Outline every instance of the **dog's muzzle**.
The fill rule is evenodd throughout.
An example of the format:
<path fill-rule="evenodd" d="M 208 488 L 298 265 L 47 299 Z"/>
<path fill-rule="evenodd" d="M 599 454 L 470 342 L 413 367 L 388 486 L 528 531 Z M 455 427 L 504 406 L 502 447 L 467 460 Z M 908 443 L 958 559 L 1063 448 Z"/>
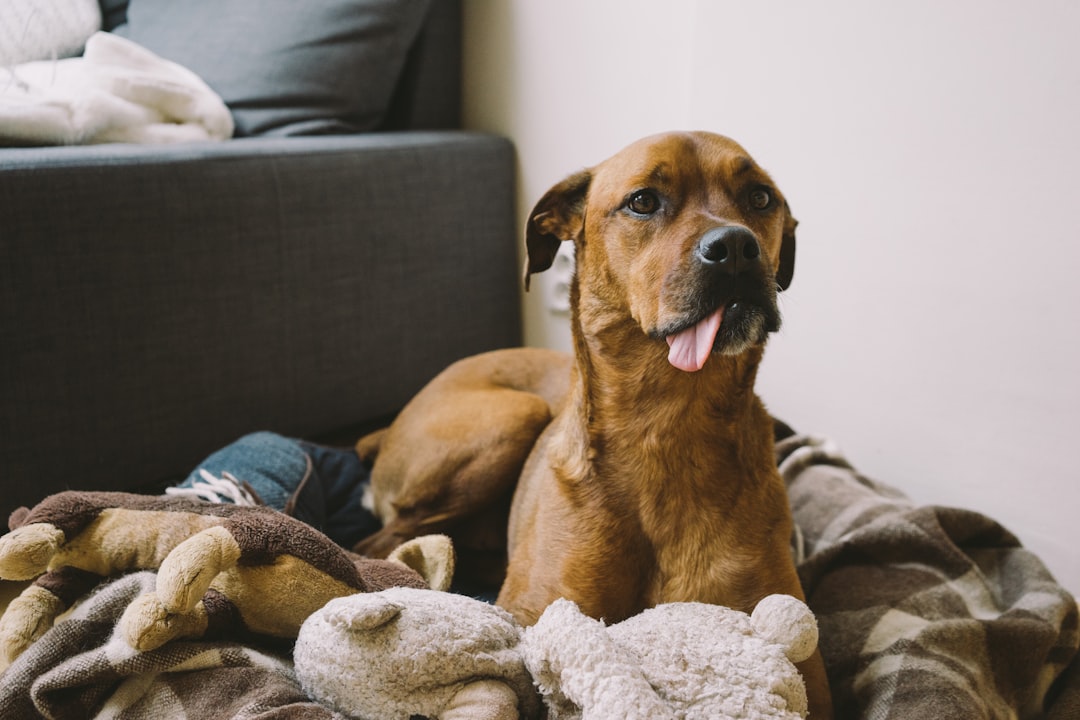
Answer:
<path fill-rule="evenodd" d="M 776 303 L 775 282 L 767 269 L 760 245 L 753 232 L 741 225 L 727 225 L 713 228 L 705 232 L 698 241 L 693 251 L 698 269 L 694 290 L 687 299 L 690 303 L 685 322 L 662 333 L 670 346 L 669 362 L 677 368 L 691 372 L 701 369 L 712 353 L 737 354 L 751 345 L 763 342 L 769 333 L 780 328 L 780 318 Z"/>

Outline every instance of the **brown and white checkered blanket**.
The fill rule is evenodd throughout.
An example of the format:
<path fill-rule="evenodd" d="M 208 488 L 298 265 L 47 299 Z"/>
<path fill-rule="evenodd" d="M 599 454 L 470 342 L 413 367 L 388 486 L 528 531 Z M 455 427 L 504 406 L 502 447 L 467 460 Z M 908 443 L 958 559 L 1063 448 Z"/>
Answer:
<path fill-rule="evenodd" d="M 346 720 L 343 716 L 306 698 L 294 676 L 289 660 L 268 650 L 225 642 L 172 642 L 153 652 L 139 653 L 113 634 L 116 623 L 127 605 L 139 595 L 154 589 L 155 574 L 143 571 L 106 584 L 30 647 L 0 678 L 0 718 L 7 720 L 29 720 L 42 717 L 58 720 L 108 719 L 117 720 L 167 719 L 172 720 Z"/>
<path fill-rule="evenodd" d="M 818 618 L 823 652 L 839 718 L 958 720 L 969 718 L 1080 718 L 1080 660 L 1075 660 L 1079 638 L 1077 601 L 1055 582 L 1040 560 L 997 523 L 975 512 L 941 507 L 916 507 L 899 492 L 858 474 L 830 442 L 798 435 L 777 444 L 781 472 L 787 482 L 795 519 L 803 534 L 805 557 L 799 567 L 809 604 Z"/>
<path fill-rule="evenodd" d="M 1080 638 L 1076 600 L 1054 581 L 1041 562 L 1000 525 L 975 512 L 937 507 L 917 507 L 901 494 L 856 472 L 829 442 L 796 435 L 777 444 L 778 457 L 805 546 L 800 572 L 821 631 L 821 647 L 830 677 L 839 718 L 962 720 L 966 718 L 1080 720 Z M 154 575 L 140 572 L 107 584 L 37 642 L 0 677 L 0 719 L 150 718 L 275 720 L 280 719 L 343 720 L 340 715 L 307 699 L 298 686 L 288 658 L 267 647 L 221 642 L 175 642 L 151 653 L 137 653 L 112 636 L 115 623 L 130 600 L 153 587 Z"/>

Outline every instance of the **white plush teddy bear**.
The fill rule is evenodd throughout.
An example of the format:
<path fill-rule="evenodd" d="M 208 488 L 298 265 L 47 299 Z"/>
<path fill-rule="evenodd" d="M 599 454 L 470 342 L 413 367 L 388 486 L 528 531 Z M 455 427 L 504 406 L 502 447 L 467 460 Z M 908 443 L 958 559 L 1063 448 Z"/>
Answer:
<path fill-rule="evenodd" d="M 791 720 L 807 716 L 805 683 L 793 664 L 809 657 L 817 646 L 817 623 L 805 603 L 786 595 L 770 595 L 761 601 L 750 616 L 732 609 L 698 603 L 674 603 L 658 606 L 609 627 L 582 614 L 574 603 L 560 599 L 545 611 L 536 625 L 525 631 L 521 647 L 525 661 L 549 708 L 549 720 L 700 720 L 754 720 L 772 718 Z"/>
<path fill-rule="evenodd" d="M 417 715 L 438 720 L 514 720 L 538 716 L 539 700 L 518 648 L 522 630 L 506 611 L 476 599 L 440 591 L 396 588 L 333 599 L 301 625 L 294 651 L 295 671 L 305 691 L 313 698 L 355 719 L 406 720 Z"/>
<path fill-rule="evenodd" d="M 723 607 L 694 603 L 664 604 L 610 627 L 584 616 L 573 602 L 560 600 L 547 609 L 536 625 L 523 631 L 505 611 L 478 600 L 445 592 L 395 588 L 333 599 L 301 625 L 294 653 L 296 673 L 308 695 L 348 716 L 361 719 L 404 720 L 418 715 L 436 720 L 513 720 L 539 717 L 540 706 L 533 682 L 539 687 L 549 708 L 548 720 L 748 720 L 804 717 L 807 709 L 805 686 L 793 663 L 810 657 L 817 644 L 817 625 L 807 605 L 789 596 L 773 595 L 761 601 L 751 616 Z"/>

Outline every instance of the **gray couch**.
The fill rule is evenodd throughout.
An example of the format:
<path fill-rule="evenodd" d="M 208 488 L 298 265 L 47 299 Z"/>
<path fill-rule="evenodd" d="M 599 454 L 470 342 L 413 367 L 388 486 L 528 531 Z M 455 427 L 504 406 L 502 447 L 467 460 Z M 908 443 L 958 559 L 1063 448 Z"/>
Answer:
<path fill-rule="evenodd" d="M 296 137 L 270 133 L 211 144 L 0 149 L 0 513 L 65 488 L 154 490 L 187 474 L 202 457 L 246 433 L 261 429 L 328 442 L 350 442 L 363 430 L 383 423 L 441 368 L 461 356 L 520 343 L 513 149 L 505 138 L 459 130 L 461 24 L 459 2 L 433 1 L 376 131 Z"/>

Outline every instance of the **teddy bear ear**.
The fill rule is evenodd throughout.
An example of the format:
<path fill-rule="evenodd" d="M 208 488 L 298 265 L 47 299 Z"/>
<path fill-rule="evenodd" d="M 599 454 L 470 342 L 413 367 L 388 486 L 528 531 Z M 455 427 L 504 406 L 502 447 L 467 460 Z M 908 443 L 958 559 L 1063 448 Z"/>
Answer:
<path fill-rule="evenodd" d="M 776 594 L 768 596 L 760 601 L 751 614 L 751 624 L 755 632 L 762 638 L 769 642 L 783 647 L 789 660 L 796 663 L 808 659 L 817 647 L 818 637 L 818 629 L 815 617 L 806 604 L 792 596 Z"/>
<path fill-rule="evenodd" d="M 376 629 L 396 619 L 406 607 L 401 604 L 374 593 L 349 596 L 332 601 L 324 607 L 325 619 L 331 626 L 346 631 L 368 631 Z"/>
<path fill-rule="evenodd" d="M 389 555 L 388 560 L 401 564 L 415 571 L 422 576 L 432 590 L 449 591 L 455 570 L 455 553 L 451 539 L 444 535 L 426 535 L 411 540 L 398 547 Z"/>
<path fill-rule="evenodd" d="M 30 508 L 24 506 L 16 509 L 10 514 L 8 522 L 8 529 L 12 531 L 15 530 L 23 525 L 30 514 Z"/>

